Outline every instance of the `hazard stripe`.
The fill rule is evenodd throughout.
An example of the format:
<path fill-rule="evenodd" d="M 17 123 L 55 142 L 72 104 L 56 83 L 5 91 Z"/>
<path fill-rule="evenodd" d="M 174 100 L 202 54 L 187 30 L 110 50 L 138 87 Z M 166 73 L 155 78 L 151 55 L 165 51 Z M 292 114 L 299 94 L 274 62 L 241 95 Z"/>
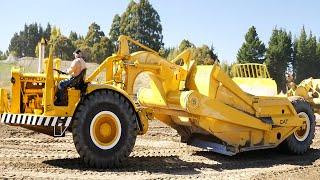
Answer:
<path fill-rule="evenodd" d="M 37 124 L 38 125 L 42 125 L 42 120 L 43 122 L 44 117 L 41 116 L 38 121 Z"/>
<path fill-rule="evenodd" d="M 44 126 L 48 126 L 50 122 L 51 117 L 47 117 L 45 122 Z"/>
<path fill-rule="evenodd" d="M 22 120 L 21 124 L 25 124 L 25 123 L 27 116 L 26 115 L 22 115 L 23 117 L 22 116 Z"/>
<path fill-rule="evenodd" d="M 21 118 L 21 116 L 18 116 L 18 118 L 16 122 L 18 124 L 20 124 Z"/>
<path fill-rule="evenodd" d="M 62 126 L 66 127 L 70 126 L 72 118 L 73 117 L 61 117 L 45 116 L 41 116 L 25 114 L 17 114 L 3 113 L 5 114 L 0 114 L 1 123 L 10 124 L 23 124 L 35 126 Z"/>
<path fill-rule="evenodd" d="M 37 116 L 33 116 L 32 123 L 30 124 L 35 125 L 36 125 L 36 122 L 38 117 Z"/>
<path fill-rule="evenodd" d="M 15 123 L 15 120 L 16 116 L 17 115 L 13 114 L 11 119 L 11 123 Z"/>
<path fill-rule="evenodd" d="M 57 122 L 58 118 L 59 117 L 55 117 L 54 116 L 53 121 L 51 125 L 51 126 L 55 126 Z"/>
<path fill-rule="evenodd" d="M 67 128 L 69 126 L 72 119 L 72 117 L 68 117 L 66 122 L 65 125 Z"/>
<path fill-rule="evenodd" d="M 6 117 L 5 123 L 9 123 L 11 118 L 11 114 L 7 114 L 9 115 Z"/>
<path fill-rule="evenodd" d="M 1 123 L 4 123 L 5 121 L 6 114 L 2 114 L 1 117 Z"/>
<path fill-rule="evenodd" d="M 28 116 L 26 123 L 28 125 L 32 124 L 31 123 L 32 116 Z"/>

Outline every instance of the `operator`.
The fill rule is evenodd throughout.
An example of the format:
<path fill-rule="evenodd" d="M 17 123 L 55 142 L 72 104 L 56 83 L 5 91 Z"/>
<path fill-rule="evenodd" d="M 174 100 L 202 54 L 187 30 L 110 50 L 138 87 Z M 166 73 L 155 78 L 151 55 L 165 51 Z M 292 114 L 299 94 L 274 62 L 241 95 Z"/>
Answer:
<path fill-rule="evenodd" d="M 65 94 L 65 90 L 69 87 L 77 87 L 81 81 L 79 78 L 83 78 L 81 79 L 83 80 L 86 69 L 86 64 L 83 58 L 82 53 L 80 49 L 76 49 L 73 53 L 73 54 L 75 58 L 72 62 L 70 66 L 67 70 L 66 74 L 71 75 L 71 77 L 67 79 L 65 79 L 59 82 L 56 94 L 56 100 L 54 104 L 57 106 L 65 105 L 66 102 L 63 102 L 63 101 Z"/>

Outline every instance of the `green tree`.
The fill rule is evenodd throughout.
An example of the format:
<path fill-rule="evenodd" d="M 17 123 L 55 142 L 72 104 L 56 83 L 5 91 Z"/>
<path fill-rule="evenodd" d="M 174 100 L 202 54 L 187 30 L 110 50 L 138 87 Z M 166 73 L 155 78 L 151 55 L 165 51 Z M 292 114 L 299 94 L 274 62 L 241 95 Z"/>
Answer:
<path fill-rule="evenodd" d="M 188 40 L 184 39 L 185 40 L 182 40 L 178 48 L 179 52 L 179 53 L 183 51 L 188 48 L 196 48 L 196 46 Z"/>
<path fill-rule="evenodd" d="M 35 57 L 35 48 L 40 40 L 41 40 L 41 35 L 43 35 L 39 33 L 39 28 L 37 23 L 33 23 L 35 24 L 30 24 L 29 26 L 25 26 L 25 32 L 24 37 L 26 40 L 27 41 L 25 49 L 25 56 L 28 56 Z"/>
<path fill-rule="evenodd" d="M 185 39 L 183 40 L 182 40 L 178 47 L 174 49 L 170 49 L 170 51 L 168 54 L 167 59 L 170 60 L 174 59 L 176 56 L 186 49 L 190 48 L 192 52 L 192 60 L 194 60 L 198 63 L 196 64 L 204 64 L 208 65 L 210 64 L 214 64 L 215 61 L 218 60 L 218 56 L 214 53 L 214 49 L 213 46 L 210 47 L 206 45 L 202 45 L 201 47 L 197 47 L 192 43 L 189 41 Z"/>
<path fill-rule="evenodd" d="M 178 47 L 176 48 L 171 48 L 166 51 L 170 51 L 169 52 L 165 52 L 169 55 L 165 56 L 168 60 L 172 60 L 173 59 L 179 54 L 183 51 L 189 48 L 190 48 L 193 52 L 196 47 L 195 45 L 188 40 L 187 39 L 183 39 L 180 43 Z"/>
<path fill-rule="evenodd" d="M 0 50 L 0 60 L 3 60 L 7 58 L 7 57 L 6 53 L 5 53 Z"/>
<path fill-rule="evenodd" d="M 245 41 L 242 45 L 238 52 L 237 57 L 238 64 L 239 63 L 263 63 L 265 59 L 265 55 L 266 49 L 264 44 L 260 40 L 256 31 L 256 28 L 253 26 L 251 26 L 245 36 Z"/>
<path fill-rule="evenodd" d="M 119 19 L 116 14 L 113 22 L 111 26 L 112 27 L 110 33 L 109 33 L 113 42 L 116 40 L 118 35 L 121 34 L 127 35 L 138 41 L 143 44 L 157 51 L 159 51 L 162 46 L 163 48 L 163 42 L 162 27 L 159 14 L 157 12 L 151 5 L 148 0 L 141 0 L 137 3 L 133 1 L 130 2 L 125 12 L 121 15 L 120 20 L 120 29 L 118 32 L 119 24 Z M 134 51 L 139 50 L 138 47 L 133 46 L 130 48 Z"/>
<path fill-rule="evenodd" d="M 304 26 L 301 31 L 300 37 L 295 41 L 295 60 L 294 65 L 295 63 L 294 69 L 296 77 L 295 80 L 298 84 L 299 83 L 303 80 L 308 78 L 311 77 L 317 78 L 319 76 L 319 72 L 318 68 L 320 64 L 320 63 L 317 57 L 317 44 L 316 37 L 312 35 L 311 31 L 309 37 L 307 35 L 305 31 L 305 30 Z"/>
<path fill-rule="evenodd" d="M 76 42 L 79 38 L 78 34 L 76 32 L 72 31 L 71 31 L 69 35 L 69 39 L 74 42 L 75 40 Z"/>
<path fill-rule="evenodd" d="M 18 33 L 14 33 L 13 37 L 11 39 L 9 46 L 9 48 L 8 48 L 10 52 L 14 52 L 15 55 L 19 57 L 21 57 L 25 55 L 25 47 L 27 42 L 23 39 L 21 31 L 18 35 Z"/>
<path fill-rule="evenodd" d="M 308 64 L 308 70 L 309 74 L 308 75 L 309 77 L 318 78 L 319 76 L 319 70 L 320 62 L 318 61 L 317 54 L 317 42 L 316 37 L 312 35 L 312 33 L 311 31 L 307 42 L 308 56 L 309 63 Z"/>
<path fill-rule="evenodd" d="M 10 52 L 14 52 L 18 57 L 26 56 L 30 56 L 32 57 L 36 56 L 35 51 L 35 49 L 38 43 L 41 39 L 43 37 L 47 39 L 49 39 L 50 35 L 50 33 L 46 31 L 51 30 L 51 27 L 49 23 L 44 31 L 41 26 L 36 23 L 34 23 L 29 25 L 25 24 L 24 29 L 18 33 L 14 33 L 13 37 L 11 39 L 10 44 L 8 49 Z"/>
<path fill-rule="evenodd" d="M 120 34 L 120 23 L 121 19 L 119 15 L 117 14 L 116 14 L 113 19 L 113 20 L 110 30 L 109 34 L 111 42 L 115 43 L 117 41 Z"/>
<path fill-rule="evenodd" d="M 92 46 L 96 43 L 100 43 L 101 39 L 101 38 L 105 36 L 104 32 L 100 30 L 100 26 L 94 22 L 89 26 L 89 29 L 85 38 L 85 40 L 86 44 L 90 47 L 94 47 Z"/>
<path fill-rule="evenodd" d="M 49 40 L 51 35 L 52 28 L 50 24 L 48 23 L 46 28 L 43 33 L 42 37 L 46 39 L 47 40 Z"/>
<path fill-rule="evenodd" d="M 170 59 L 168 57 L 170 53 L 174 51 L 176 49 L 173 47 L 167 47 L 169 48 L 162 47 L 159 51 L 159 55 L 166 59 Z"/>
<path fill-rule="evenodd" d="M 61 36 L 58 37 L 54 43 L 55 53 L 56 57 L 59 57 L 60 59 L 67 60 L 72 60 L 73 58 L 73 53 L 75 50 L 76 49 L 71 40 L 66 37 L 61 35 Z"/>
<path fill-rule="evenodd" d="M 60 58 L 64 60 L 72 60 L 73 56 L 73 54 L 72 54 L 76 48 L 70 39 L 62 35 L 59 28 L 55 27 L 53 27 L 52 30 L 49 42 L 48 41 L 49 47 L 54 47 L 54 56 Z"/>
<path fill-rule="evenodd" d="M 273 31 L 269 41 L 269 46 L 266 53 L 266 64 L 268 68 L 271 77 L 275 80 L 277 84 L 278 92 L 283 91 L 281 92 L 286 92 L 286 72 L 288 65 L 292 60 L 292 42 L 291 33 L 287 33 L 285 30 L 275 28 Z"/>
<path fill-rule="evenodd" d="M 320 62 L 320 38 L 319 41 L 317 43 L 316 56 L 317 63 L 318 62 Z M 317 77 L 320 77 L 320 71 L 316 71 L 319 73 L 317 73 Z"/>
<path fill-rule="evenodd" d="M 99 43 L 95 43 L 92 48 L 91 50 L 92 58 L 94 61 L 95 62 L 100 63 L 108 57 L 112 55 L 113 51 L 113 45 L 111 41 L 106 37 L 102 37 Z"/>
<path fill-rule="evenodd" d="M 212 51 L 214 51 L 213 47 L 210 47 L 206 45 L 202 45 L 202 46 L 195 49 L 193 53 L 193 59 L 196 60 L 197 64 L 202 65 L 210 65 L 214 64 L 217 59 L 218 61 L 218 59 L 217 55 Z"/>

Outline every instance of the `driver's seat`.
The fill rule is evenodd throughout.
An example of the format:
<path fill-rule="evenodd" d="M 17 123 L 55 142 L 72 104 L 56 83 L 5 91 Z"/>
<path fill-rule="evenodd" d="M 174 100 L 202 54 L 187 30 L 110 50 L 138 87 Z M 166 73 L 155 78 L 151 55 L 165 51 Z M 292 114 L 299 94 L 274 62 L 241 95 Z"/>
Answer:
<path fill-rule="evenodd" d="M 71 81 L 63 91 L 64 92 L 59 92 L 61 93 L 60 96 L 61 96 L 59 101 L 56 100 L 55 103 L 56 106 L 67 106 L 68 104 L 68 88 L 75 88 L 76 90 L 80 90 L 81 99 L 84 95 L 85 95 L 87 87 L 87 83 L 85 83 L 86 69 L 85 69 L 81 71 L 81 72 L 78 76 L 74 77 L 73 77 L 70 79 Z M 58 90 L 56 94 L 57 96 L 58 94 Z"/>
<path fill-rule="evenodd" d="M 74 87 L 76 89 L 81 91 L 81 97 L 84 93 L 85 94 L 87 86 L 88 83 L 85 83 L 85 81 L 86 73 L 87 69 L 83 69 L 85 70 L 82 70 L 80 74 L 74 78 L 70 85 L 70 87 Z"/>
<path fill-rule="evenodd" d="M 82 70 L 80 74 L 78 76 L 74 77 L 70 85 L 70 87 L 75 87 L 77 89 L 81 90 L 81 88 L 85 83 L 85 78 L 87 69 L 83 69 L 85 70 Z"/>

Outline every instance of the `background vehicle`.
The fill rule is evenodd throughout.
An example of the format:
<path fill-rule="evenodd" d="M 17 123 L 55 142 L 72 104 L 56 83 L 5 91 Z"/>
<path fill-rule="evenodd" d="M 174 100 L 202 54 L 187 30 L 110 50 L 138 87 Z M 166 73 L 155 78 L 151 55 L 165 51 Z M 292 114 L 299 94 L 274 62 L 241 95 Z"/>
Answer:
<path fill-rule="evenodd" d="M 277 85 L 275 81 L 271 78 L 267 68 L 266 65 L 262 64 L 254 63 L 247 63 L 245 64 L 236 64 L 232 66 L 232 78 L 241 89 L 246 92 L 254 95 L 261 96 L 273 96 L 277 95 Z"/>

